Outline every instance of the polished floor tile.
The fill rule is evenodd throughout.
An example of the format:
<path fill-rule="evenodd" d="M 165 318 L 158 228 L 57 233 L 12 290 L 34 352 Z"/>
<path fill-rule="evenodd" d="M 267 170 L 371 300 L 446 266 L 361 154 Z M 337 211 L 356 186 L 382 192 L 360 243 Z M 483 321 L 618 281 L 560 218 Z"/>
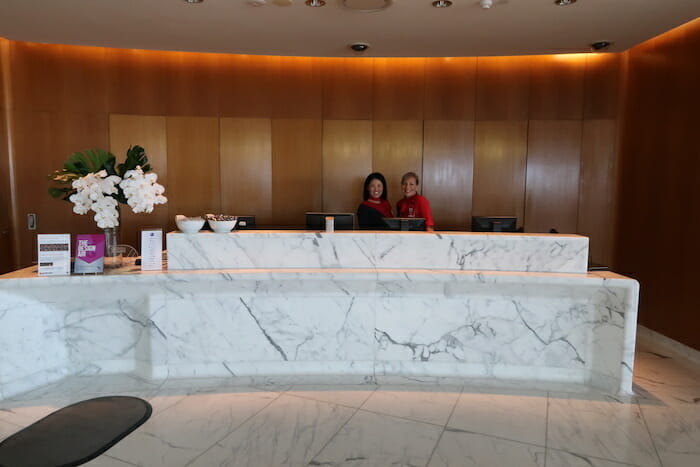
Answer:
<path fill-rule="evenodd" d="M 499 466 L 544 467 L 545 463 L 545 447 L 526 444 L 495 437 L 460 431 L 453 429 L 447 429 L 440 440 L 430 462 L 428 467 L 466 467 Z"/>
<path fill-rule="evenodd" d="M 313 466 L 374 466 L 378 467 L 394 465 L 411 466 L 422 466 L 426 465 L 443 427 L 359 410 L 347 424 L 345 424 L 323 449 L 309 464 Z"/>
<path fill-rule="evenodd" d="M 154 383 L 132 376 L 75 376 L 0 402 L 0 440 L 56 410 L 74 402 L 108 394 L 130 395 L 145 398 L 154 407 L 151 419 L 101 456 L 84 465 L 99 467 L 322 466 L 334 466 L 597 467 L 700 467 L 700 366 L 638 346 L 635 363 L 635 395 L 626 397 L 558 385 L 534 390 L 515 382 L 494 389 L 468 380 L 465 386 L 431 385 L 268 384 L 266 380 L 220 378 L 167 380 Z"/>
<path fill-rule="evenodd" d="M 488 392 L 475 392 L 469 391 L 465 388 L 457 403 L 453 413 L 448 423 L 448 427 L 474 433 L 496 436 L 511 440 L 545 446 L 547 404 L 547 392 L 536 391 L 492 390 Z"/>
<path fill-rule="evenodd" d="M 267 407 L 223 439 L 219 440 L 209 449 L 191 463 L 186 465 L 201 467 L 220 466 L 297 466 L 306 465 L 350 418 L 357 409 L 297 397 L 282 395 Z"/>

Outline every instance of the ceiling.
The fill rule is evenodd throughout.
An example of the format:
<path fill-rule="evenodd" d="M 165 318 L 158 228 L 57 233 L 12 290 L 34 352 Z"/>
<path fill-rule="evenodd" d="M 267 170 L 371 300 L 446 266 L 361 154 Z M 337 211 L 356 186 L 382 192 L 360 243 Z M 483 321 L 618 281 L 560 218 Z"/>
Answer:
<path fill-rule="evenodd" d="M 553 0 L 494 0 L 490 9 L 481 8 L 479 0 L 454 0 L 449 8 L 434 8 L 429 0 L 327 0 L 324 7 L 311 8 L 301 0 L 205 0 L 199 4 L 189 4 L 182 0 L 0 0 L 0 36 L 10 40 L 125 48 L 270 55 L 311 56 L 357 56 L 347 45 L 365 41 L 372 46 L 361 55 L 370 57 L 493 56 L 588 52 L 590 43 L 609 40 L 614 44 L 604 51 L 619 52 L 700 16 L 700 0 L 580 0 L 569 6 L 556 6 Z M 381 11 L 365 12 L 348 8 L 343 2 L 367 8 L 387 1 L 390 5 Z M 257 7 L 250 4 L 257 1 L 265 4 Z"/>

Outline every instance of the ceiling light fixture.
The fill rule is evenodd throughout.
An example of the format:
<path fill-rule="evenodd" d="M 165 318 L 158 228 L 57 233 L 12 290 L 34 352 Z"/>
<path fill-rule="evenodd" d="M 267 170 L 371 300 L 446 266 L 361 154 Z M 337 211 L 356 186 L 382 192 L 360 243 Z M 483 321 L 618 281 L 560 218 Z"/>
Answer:
<path fill-rule="evenodd" d="M 484 9 L 489 9 L 493 5 L 493 1 L 491 0 L 481 0 L 480 2 L 480 6 Z"/>
<path fill-rule="evenodd" d="M 444 8 L 448 7 L 452 5 L 452 1 L 448 0 L 436 0 L 432 2 L 432 5 L 436 8 Z"/>
<path fill-rule="evenodd" d="M 184 0 L 186 3 L 191 4 L 196 4 L 203 3 L 204 0 Z"/>
<path fill-rule="evenodd" d="M 308 6 L 313 7 L 321 7 L 325 5 L 326 4 L 325 0 L 306 0 L 305 4 Z"/>
<path fill-rule="evenodd" d="M 576 2 L 578 0 L 555 0 L 554 3 L 559 6 L 567 6 L 572 4 Z"/>

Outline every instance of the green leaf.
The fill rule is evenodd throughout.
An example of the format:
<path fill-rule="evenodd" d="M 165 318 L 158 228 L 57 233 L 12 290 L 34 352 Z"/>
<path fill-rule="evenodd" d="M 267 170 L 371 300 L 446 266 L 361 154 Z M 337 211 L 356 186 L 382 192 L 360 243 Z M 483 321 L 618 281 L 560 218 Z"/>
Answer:
<path fill-rule="evenodd" d="M 129 148 L 126 153 L 126 162 L 117 166 L 117 174 L 122 177 L 129 170 L 133 170 L 139 165 L 144 172 L 149 172 L 150 167 L 147 156 L 143 147 L 136 145 Z"/>
<path fill-rule="evenodd" d="M 83 152 L 76 152 L 69 156 L 68 160 L 63 164 L 64 171 L 76 174 L 82 177 L 90 173 L 95 173 L 105 168 L 110 175 L 115 174 L 114 167 L 116 160 L 115 156 L 109 152 L 101 149 L 90 149 Z"/>

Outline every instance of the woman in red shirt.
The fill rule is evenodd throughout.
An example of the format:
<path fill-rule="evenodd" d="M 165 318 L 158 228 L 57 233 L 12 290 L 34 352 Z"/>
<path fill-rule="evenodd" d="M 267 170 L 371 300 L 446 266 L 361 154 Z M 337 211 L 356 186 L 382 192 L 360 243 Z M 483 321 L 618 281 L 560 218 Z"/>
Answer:
<path fill-rule="evenodd" d="M 430 206 L 428 200 L 417 192 L 419 184 L 419 179 L 417 174 L 413 172 L 408 172 L 402 176 L 401 182 L 404 198 L 397 203 L 397 209 L 398 217 L 402 217 L 425 218 L 426 231 L 434 231 L 434 222 Z"/>
<path fill-rule="evenodd" d="M 375 230 L 383 230 L 387 228 L 382 219 L 386 217 L 393 217 L 391 205 L 387 199 L 387 195 L 386 182 L 385 177 L 380 173 L 376 172 L 368 175 L 364 182 L 363 195 L 364 200 L 359 206 L 357 212 L 358 222 L 360 229 Z"/>

